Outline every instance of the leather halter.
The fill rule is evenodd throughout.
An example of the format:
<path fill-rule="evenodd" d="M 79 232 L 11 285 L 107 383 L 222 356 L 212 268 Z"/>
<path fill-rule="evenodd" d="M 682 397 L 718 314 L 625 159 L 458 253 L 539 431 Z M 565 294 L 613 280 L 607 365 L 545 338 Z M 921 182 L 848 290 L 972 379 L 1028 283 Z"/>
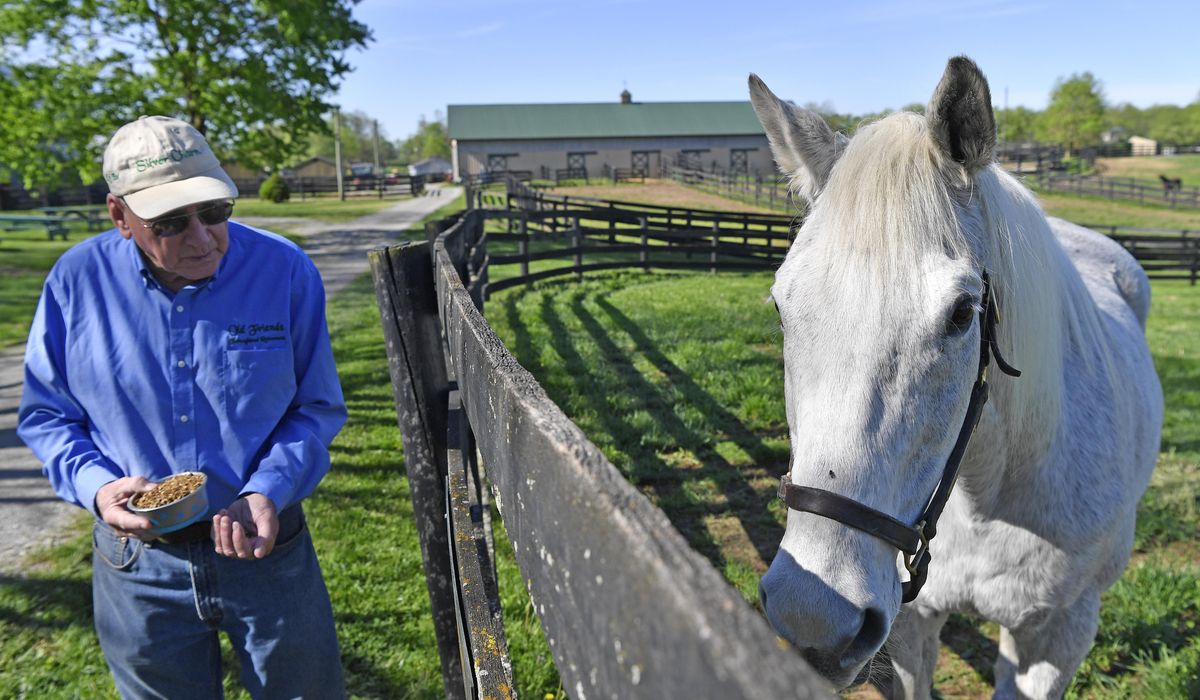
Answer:
<path fill-rule="evenodd" d="M 910 526 L 887 514 L 830 491 L 790 483 L 789 474 L 782 477 L 778 494 L 790 509 L 811 513 L 832 519 L 883 540 L 905 553 L 904 564 L 911 578 L 902 584 L 904 604 L 913 601 L 926 580 L 930 559 L 929 542 L 936 535 L 936 525 L 956 481 L 959 465 L 988 397 L 987 373 L 990 357 L 994 356 L 999 369 L 1010 376 L 1019 377 L 1021 373 L 1002 358 L 996 340 L 996 325 L 999 319 L 997 305 L 993 299 L 988 275 L 984 271 L 982 302 L 979 313 L 980 327 L 980 353 L 978 370 L 964 421 L 935 491 L 915 525 Z"/>

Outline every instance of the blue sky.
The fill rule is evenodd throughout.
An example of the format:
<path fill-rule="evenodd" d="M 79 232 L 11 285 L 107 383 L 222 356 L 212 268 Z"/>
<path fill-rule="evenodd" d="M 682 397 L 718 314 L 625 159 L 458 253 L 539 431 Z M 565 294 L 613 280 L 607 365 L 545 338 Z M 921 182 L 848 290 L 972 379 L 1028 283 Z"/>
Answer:
<path fill-rule="evenodd" d="M 335 101 L 345 110 L 361 110 L 376 118 L 391 139 L 412 134 L 421 115 L 430 118 L 450 104 L 614 101 L 626 86 L 637 101 L 747 100 L 746 76 L 757 72 L 778 95 L 799 103 L 830 103 L 838 111 L 858 114 L 927 101 L 949 57 L 963 52 L 974 59 L 989 78 L 995 105 L 1016 105 L 1043 109 L 1056 79 L 1089 70 L 1102 82 L 1107 100 L 1142 105 L 1191 103 L 1200 93 L 1200 2 L 1055 2 L 1051 0 L 972 0 L 817 2 L 602 0 L 365 0 L 355 8 L 355 16 L 373 29 L 375 42 L 347 57 L 356 70 L 345 80 Z"/>

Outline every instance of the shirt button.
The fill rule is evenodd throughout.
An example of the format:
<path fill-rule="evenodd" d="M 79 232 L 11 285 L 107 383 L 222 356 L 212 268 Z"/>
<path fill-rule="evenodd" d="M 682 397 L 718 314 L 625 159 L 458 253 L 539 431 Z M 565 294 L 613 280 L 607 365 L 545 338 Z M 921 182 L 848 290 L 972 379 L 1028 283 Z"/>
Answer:
<path fill-rule="evenodd" d="M 178 312 L 182 312 L 184 311 L 184 307 L 181 305 L 177 305 L 176 307 L 176 311 Z"/>
<path fill-rule="evenodd" d="M 184 368 L 186 365 L 185 361 L 181 360 L 180 359 L 176 365 L 180 368 Z"/>
<path fill-rule="evenodd" d="M 180 417 L 180 421 L 184 423 L 188 422 L 189 419 L 187 415 L 181 415 Z"/>

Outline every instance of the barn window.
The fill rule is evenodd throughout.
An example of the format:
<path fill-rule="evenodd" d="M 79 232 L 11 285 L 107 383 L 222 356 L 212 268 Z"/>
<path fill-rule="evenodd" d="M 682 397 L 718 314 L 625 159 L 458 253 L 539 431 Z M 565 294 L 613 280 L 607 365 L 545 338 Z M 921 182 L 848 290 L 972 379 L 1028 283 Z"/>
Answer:
<path fill-rule="evenodd" d="M 757 149 L 731 149 L 730 154 L 730 173 L 734 175 L 748 175 L 748 169 L 749 153 Z"/>
<path fill-rule="evenodd" d="M 489 154 L 487 164 L 487 172 L 504 172 L 508 170 L 508 164 L 507 160 L 509 156 L 506 154 Z"/>

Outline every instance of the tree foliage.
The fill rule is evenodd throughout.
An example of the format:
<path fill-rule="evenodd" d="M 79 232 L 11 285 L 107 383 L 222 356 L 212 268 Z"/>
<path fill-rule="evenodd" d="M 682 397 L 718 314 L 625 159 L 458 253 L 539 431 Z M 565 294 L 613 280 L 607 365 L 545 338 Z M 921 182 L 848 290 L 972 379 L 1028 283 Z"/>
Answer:
<path fill-rule="evenodd" d="M 0 115 L 6 127 L 0 132 L 0 159 L 22 172 L 27 187 L 56 184 L 71 171 L 87 183 L 99 176 L 102 147 L 115 128 L 145 113 L 182 117 L 206 135 L 219 155 L 250 167 L 277 166 L 305 150 L 310 134 L 326 130 L 325 116 L 333 106 L 326 101 L 350 67 L 342 56 L 351 48 L 365 46 L 371 37 L 368 28 L 352 18 L 355 0 L 172 0 L 35 0 L 0 5 Z"/>
<path fill-rule="evenodd" d="M 995 118 L 997 126 L 998 138 L 1001 142 L 1022 143 L 1031 141 L 1036 138 L 1037 124 L 1039 117 L 1039 113 L 1023 106 L 1012 108 L 995 110 Z"/>
<path fill-rule="evenodd" d="M 1098 142 L 1100 134 L 1105 126 L 1105 109 L 1102 85 L 1090 72 L 1072 75 L 1069 79 L 1058 79 L 1051 93 L 1050 103 L 1041 118 L 1038 131 L 1041 140 L 1063 144 L 1069 151 Z"/>
<path fill-rule="evenodd" d="M 375 120 L 366 113 L 359 111 L 349 111 L 340 113 L 341 150 L 344 166 L 354 162 L 374 162 Z M 310 138 L 307 156 L 320 156 L 333 160 L 335 156 L 334 133 L 334 116 L 330 115 L 327 120 L 326 131 L 314 135 Z M 397 162 L 397 145 L 387 138 L 386 131 L 380 128 L 379 135 L 379 156 L 381 164 L 392 164 Z"/>
<path fill-rule="evenodd" d="M 428 121 L 422 116 L 419 122 L 417 131 L 401 144 L 399 155 L 402 162 L 411 164 L 430 157 L 440 157 L 449 161 L 451 155 L 449 139 L 445 125 L 439 111 L 433 121 Z"/>

